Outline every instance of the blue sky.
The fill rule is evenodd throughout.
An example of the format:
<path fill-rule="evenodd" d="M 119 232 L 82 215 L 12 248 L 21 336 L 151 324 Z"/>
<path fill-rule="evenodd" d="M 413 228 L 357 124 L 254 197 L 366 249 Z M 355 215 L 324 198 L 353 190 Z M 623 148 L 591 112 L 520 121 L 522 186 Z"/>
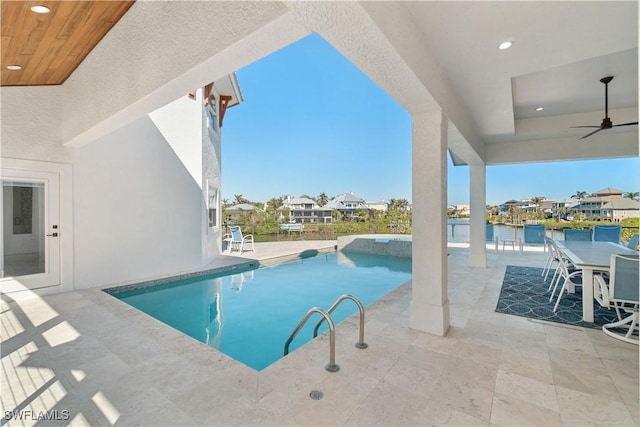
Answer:
<path fill-rule="evenodd" d="M 223 197 L 232 201 L 237 193 L 250 200 L 263 202 L 273 197 L 307 194 L 312 197 L 324 192 L 330 197 L 349 191 L 368 201 L 404 198 L 411 201 L 411 116 L 374 83 L 320 37 L 314 34 L 236 71 L 245 102 L 227 111 L 222 132 Z M 593 192 L 606 187 L 614 187 L 626 191 L 637 191 L 640 186 L 640 167 L 637 159 L 622 159 L 497 166 L 487 166 L 487 204 L 499 204 L 507 200 L 541 196 L 554 200 L 569 197 L 579 191 Z M 449 161 L 448 182 L 448 204 L 467 204 L 469 199 L 469 167 L 454 167 Z"/>

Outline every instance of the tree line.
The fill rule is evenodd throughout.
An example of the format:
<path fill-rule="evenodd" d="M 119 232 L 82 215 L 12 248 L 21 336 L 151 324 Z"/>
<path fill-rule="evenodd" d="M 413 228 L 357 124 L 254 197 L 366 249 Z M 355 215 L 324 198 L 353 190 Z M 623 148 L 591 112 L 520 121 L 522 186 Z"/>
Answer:
<path fill-rule="evenodd" d="M 357 209 L 355 216 L 343 216 L 340 211 L 333 209 L 332 214 L 332 222 L 327 224 L 319 223 L 305 223 L 305 239 L 308 233 L 318 232 L 318 238 L 333 238 L 338 235 L 352 233 L 411 233 L 411 220 L 410 203 L 404 198 L 393 198 L 388 201 L 387 211 L 372 209 Z M 238 224 L 248 229 L 261 241 L 265 235 L 282 234 L 278 223 L 288 221 L 289 211 L 285 204 L 288 196 L 274 197 L 265 202 L 257 202 L 249 200 L 241 194 L 234 194 L 233 200 L 222 199 L 222 210 L 223 226 Z M 318 196 L 314 197 L 304 194 L 298 197 L 312 199 L 318 206 L 323 207 L 331 200 L 325 192 L 321 192 Z M 247 204 L 258 208 L 251 210 L 230 210 L 229 208 L 240 204 Z M 331 236 L 327 237 L 328 232 Z"/>

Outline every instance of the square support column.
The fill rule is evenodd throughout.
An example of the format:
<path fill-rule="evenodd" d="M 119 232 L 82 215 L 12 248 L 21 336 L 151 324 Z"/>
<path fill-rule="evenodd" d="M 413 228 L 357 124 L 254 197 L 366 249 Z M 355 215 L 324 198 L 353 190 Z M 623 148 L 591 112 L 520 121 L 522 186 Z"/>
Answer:
<path fill-rule="evenodd" d="M 486 167 L 483 163 L 482 165 L 470 165 L 470 252 L 468 260 L 469 266 L 475 267 L 486 268 L 486 171 Z"/>
<path fill-rule="evenodd" d="M 446 215 L 447 203 L 447 121 L 441 110 L 426 113 L 412 115 L 412 220 L 413 232 L 412 255 L 413 274 L 412 279 L 412 297 L 410 311 L 410 327 L 419 330 L 441 336 L 445 335 L 449 326 L 447 239 L 447 219 Z"/>

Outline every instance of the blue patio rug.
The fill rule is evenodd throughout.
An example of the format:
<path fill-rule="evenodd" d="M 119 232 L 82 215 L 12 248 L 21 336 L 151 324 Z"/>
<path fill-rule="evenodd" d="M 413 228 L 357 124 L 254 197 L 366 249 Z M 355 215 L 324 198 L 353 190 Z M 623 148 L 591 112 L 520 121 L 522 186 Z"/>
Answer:
<path fill-rule="evenodd" d="M 556 298 L 549 302 L 550 291 L 547 292 L 553 271 L 549 274 L 548 282 L 544 281 L 542 275 L 543 268 L 514 266 L 508 265 L 506 269 L 501 291 L 495 312 L 553 322 L 567 324 L 584 327 L 600 329 L 603 324 L 615 322 L 617 318 L 615 310 L 607 310 L 594 301 L 594 323 L 582 322 L 582 308 L 581 287 L 576 287 L 576 294 L 565 294 L 561 300 L 557 311 L 554 314 L 553 309 Z"/>

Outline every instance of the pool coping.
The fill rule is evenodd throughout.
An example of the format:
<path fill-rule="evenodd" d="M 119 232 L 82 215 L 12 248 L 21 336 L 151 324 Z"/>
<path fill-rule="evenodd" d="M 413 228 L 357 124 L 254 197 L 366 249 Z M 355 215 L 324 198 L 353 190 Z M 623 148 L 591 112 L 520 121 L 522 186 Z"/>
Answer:
<path fill-rule="evenodd" d="M 126 292 L 166 284 L 174 281 L 187 280 L 211 276 L 225 275 L 235 272 L 242 272 L 275 265 L 337 251 L 337 245 L 315 249 L 308 249 L 298 253 L 281 255 L 271 257 L 262 259 L 256 259 L 248 258 L 244 261 L 227 265 L 215 267 L 206 267 L 186 272 L 176 274 L 172 274 L 151 279 L 145 279 L 126 282 L 100 287 L 100 290 L 112 296 L 117 293 Z"/>

